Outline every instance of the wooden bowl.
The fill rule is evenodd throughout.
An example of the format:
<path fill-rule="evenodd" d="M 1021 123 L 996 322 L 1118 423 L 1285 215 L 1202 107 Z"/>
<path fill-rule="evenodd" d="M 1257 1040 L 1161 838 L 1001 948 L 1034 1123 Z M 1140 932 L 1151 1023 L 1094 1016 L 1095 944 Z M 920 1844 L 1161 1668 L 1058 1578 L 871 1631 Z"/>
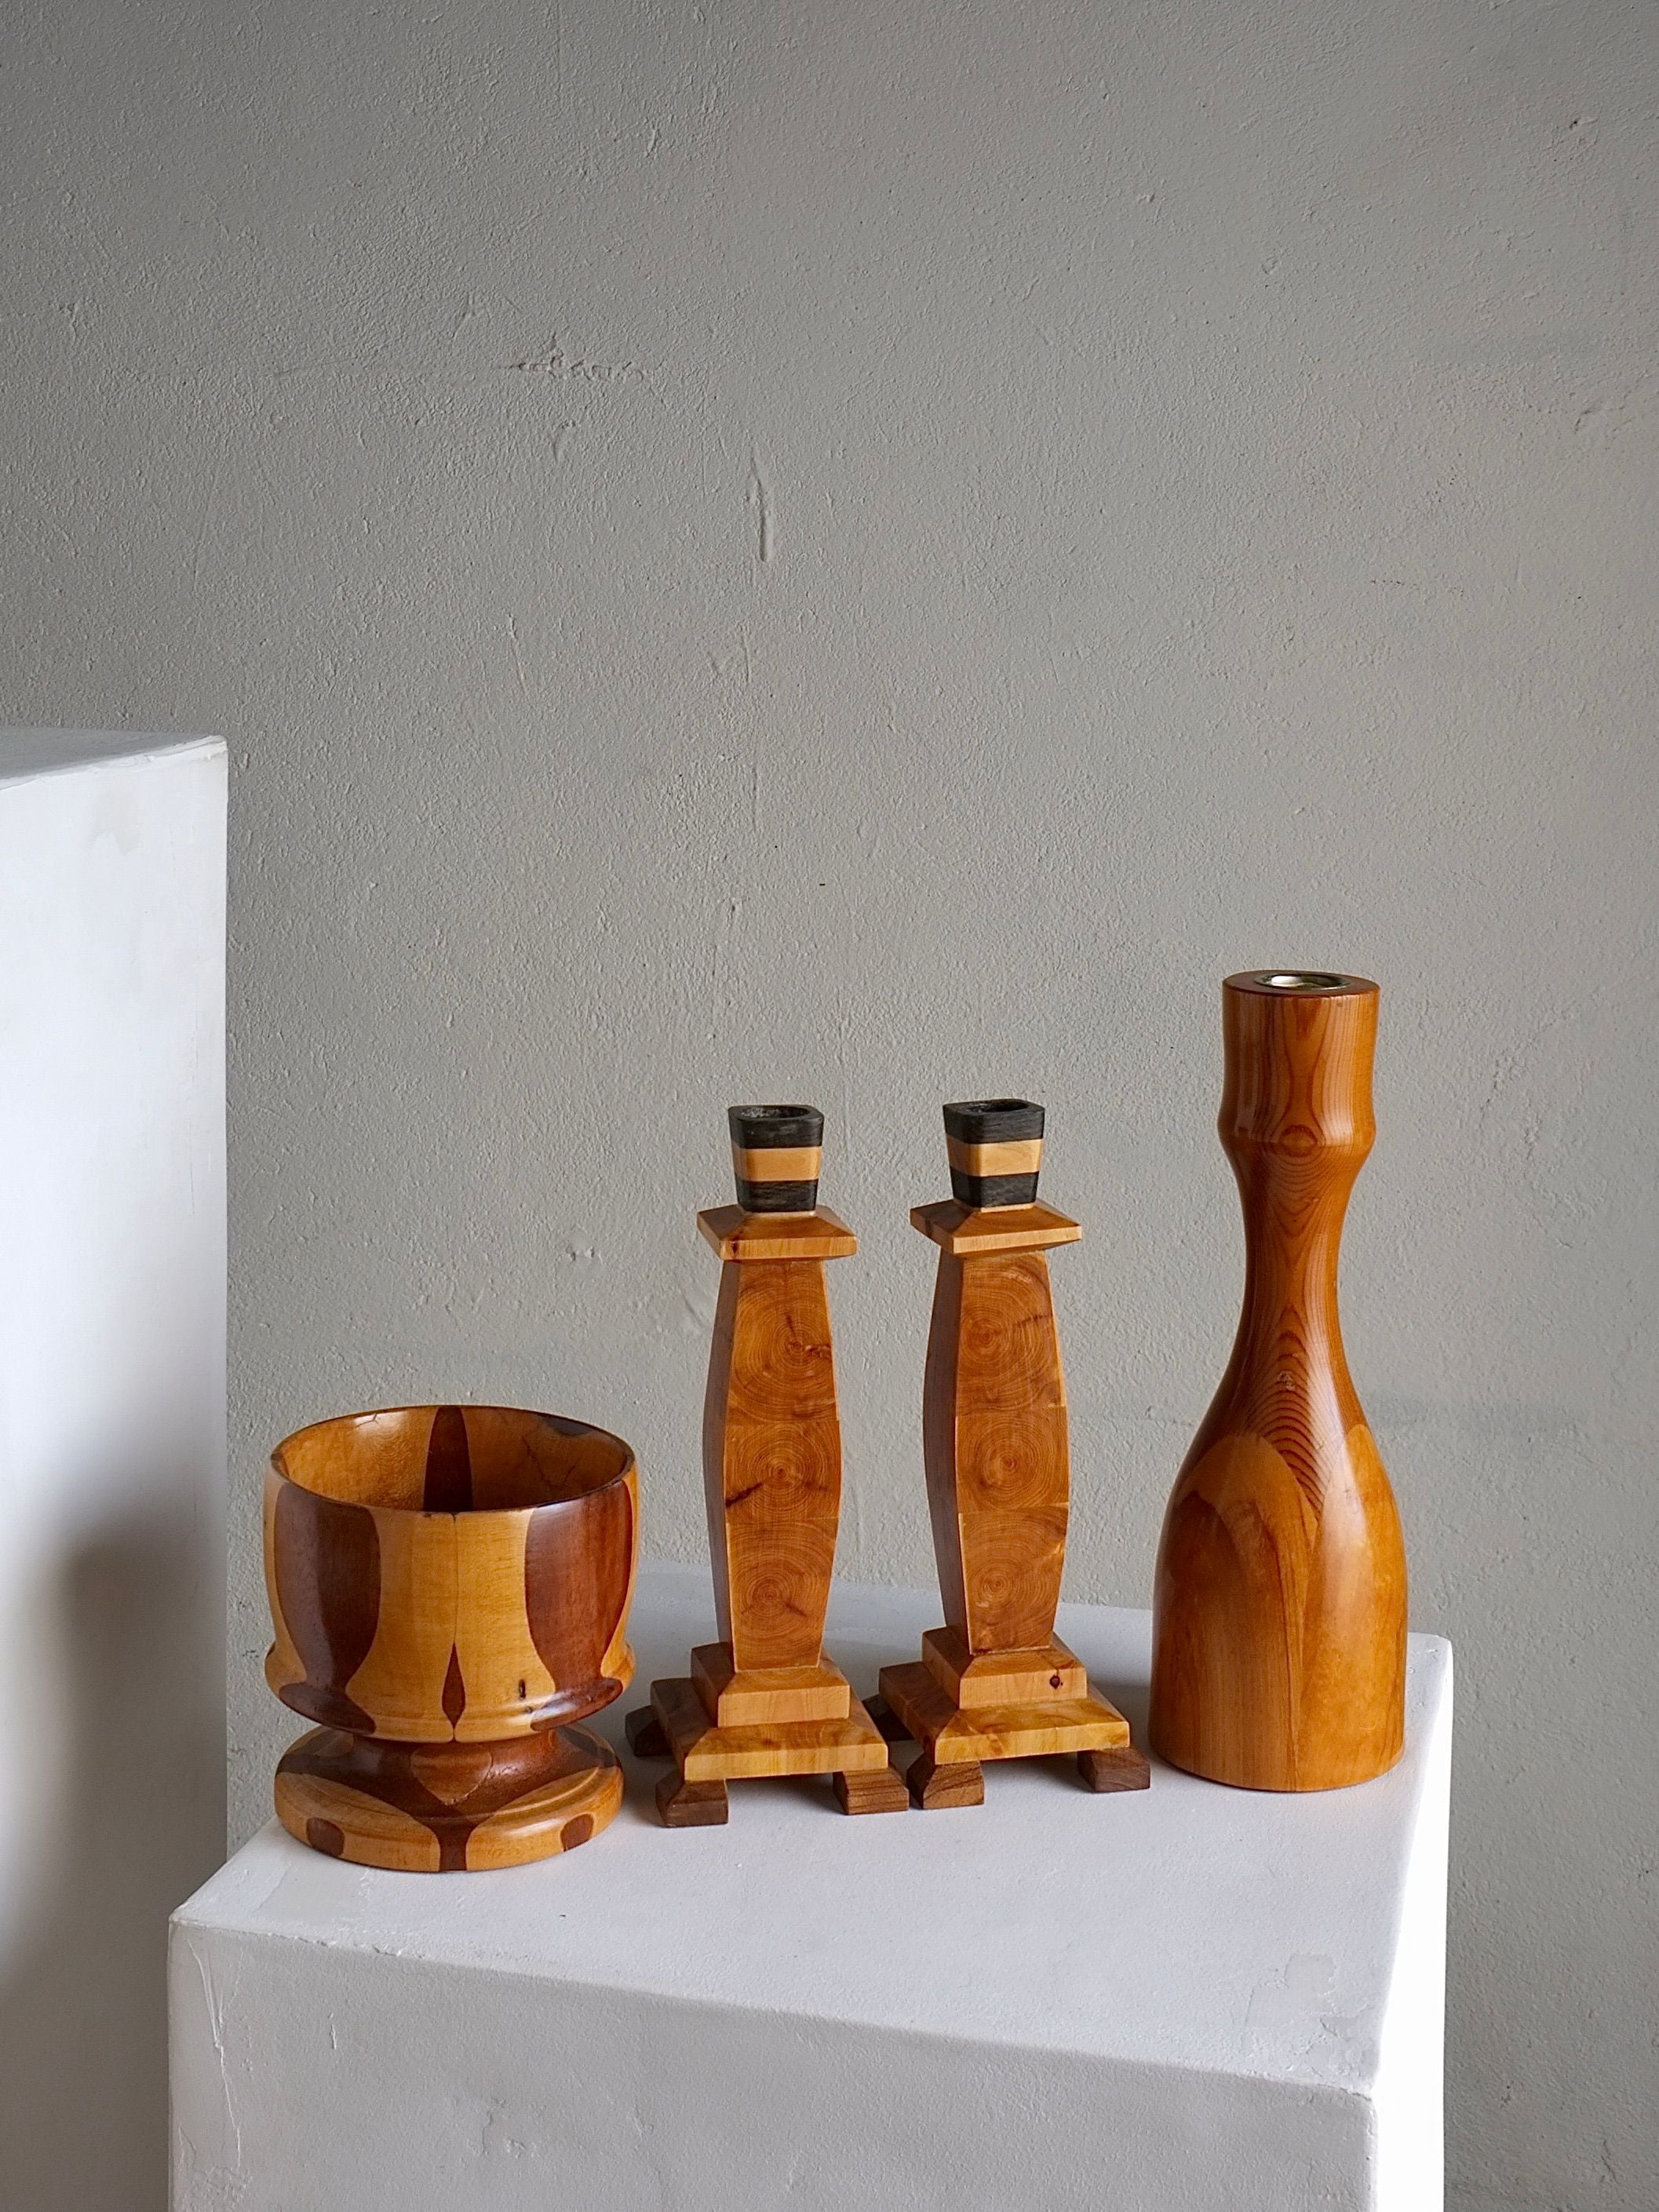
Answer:
<path fill-rule="evenodd" d="M 618 1437 L 570 1419 L 500 1407 L 402 1407 L 323 1421 L 286 1438 L 273 1453 L 264 1497 L 264 1560 L 276 1638 L 265 1662 L 267 1683 L 283 1702 L 319 1725 L 290 1747 L 277 1768 L 275 1807 L 286 1828 L 313 1848 L 362 1864 L 409 1870 L 477 1869 L 520 1863 L 575 1847 L 610 1823 L 623 1799 L 617 1756 L 593 1732 L 572 1725 L 617 1698 L 634 1674 L 626 1632 L 637 1558 L 637 1474 L 632 1449 Z"/>

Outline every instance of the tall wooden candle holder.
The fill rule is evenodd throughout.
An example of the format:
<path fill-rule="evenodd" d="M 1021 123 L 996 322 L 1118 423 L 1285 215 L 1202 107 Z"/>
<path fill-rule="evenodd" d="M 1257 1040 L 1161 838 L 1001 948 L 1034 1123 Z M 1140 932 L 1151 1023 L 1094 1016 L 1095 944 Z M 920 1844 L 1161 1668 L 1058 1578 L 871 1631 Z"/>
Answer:
<path fill-rule="evenodd" d="M 640 1756 L 672 1755 L 676 1768 L 656 1789 L 658 1812 L 669 1827 L 724 1823 L 730 1778 L 829 1774 L 842 1810 L 855 1814 L 904 1809 L 908 1798 L 880 1733 L 822 1646 L 840 1515 L 841 1450 L 824 1262 L 857 1250 L 854 1233 L 817 1199 L 823 1117 L 810 1106 L 732 1107 L 729 1118 L 738 1204 L 698 1213 L 699 1229 L 723 1261 L 705 1401 L 702 1454 L 720 1641 L 692 1650 L 690 1676 L 653 1682 L 650 1705 L 629 1717 L 628 1741 Z"/>
<path fill-rule="evenodd" d="M 1068 1416 L 1045 1251 L 1080 1239 L 1079 1224 L 1036 1200 L 1044 1117 L 1042 1107 L 1024 1100 L 988 1100 L 944 1108 L 953 1199 L 913 1209 L 911 1223 L 940 1248 L 926 1371 L 923 1453 L 945 1625 L 924 1636 L 922 1662 L 884 1668 L 879 1686 L 892 1729 L 922 1747 L 908 1775 L 910 1794 L 924 1809 L 982 1802 L 984 1760 L 1073 1753 L 1085 1783 L 1097 1791 L 1145 1788 L 1150 1773 L 1121 1714 L 1090 1690 L 1085 1667 L 1053 1634 L 1066 1553 L 1070 1489 Z"/>
<path fill-rule="evenodd" d="M 1337 1311 L 1338 1249 L 1349 1194 L 1375 1138 L 1370 1085 L 1379 997 L 1374 982 L 1341 975 L 1262 972 L 1230 976 L 1223 988 L 1225 1074 L 1218 1128 L 1241 1190 L 1247 1244 L 1243 1310 L 1230 1365 L 1179 1474 L 1165 1515 L 1157 1571 L 1150 1740 L 1170 1763 L 1217 1782 L 1267 1790 L 1311 1791 L 1358 1783 L 1392 1767 L 1403 1751 L 1407 1571 L 1395 1501 L 1346 1368 Z"/>

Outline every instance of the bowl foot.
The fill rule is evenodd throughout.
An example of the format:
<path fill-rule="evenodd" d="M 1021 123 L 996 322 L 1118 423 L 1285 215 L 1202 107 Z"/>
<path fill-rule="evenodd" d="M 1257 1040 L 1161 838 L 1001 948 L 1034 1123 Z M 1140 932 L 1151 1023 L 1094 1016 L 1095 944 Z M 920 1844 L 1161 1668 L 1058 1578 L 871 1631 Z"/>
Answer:
<path fill-rule="evenodd" d="M 616 1754 L 592 1730 L 574 1726 L 493 1743 L 415 1744 L 374 1740 L 336 1729 L 313 1729 L 290 1747 L 278 1766 L 275 1792 L 276 1814 L 291 1834 L 317 1850 L 357 1864 L 405 1871 L 481 1870 L 527 1863 L 575 1848 L 609 1825 L 623 1802 L 623 1779 Z"/>

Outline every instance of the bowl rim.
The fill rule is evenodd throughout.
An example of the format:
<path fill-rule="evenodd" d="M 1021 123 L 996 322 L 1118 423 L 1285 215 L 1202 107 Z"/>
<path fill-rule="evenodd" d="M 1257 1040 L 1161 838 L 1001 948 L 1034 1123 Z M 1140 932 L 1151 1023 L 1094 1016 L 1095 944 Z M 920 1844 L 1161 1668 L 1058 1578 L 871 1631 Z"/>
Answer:
<path fill-rule="evenodd" d="M 475 1522 L 578 1507 L 637 1476 L 637 1461 L 633 1447 L 617 1432 L 573 1416 L 491 1401 L 450 1399 L 392 1404 L 326 1416 L 307 1423 L 282 1437 L 271 1449 L 268 1465 L 276 1477 L 309 1496 L 333 1503 L 362 1504 L 362 1510 L 420 1518 Z M 566 1433 L 605 1439 L 619 1448 L 623 1460 L 616 1471 L 569 1498 L 550 1499 L 527 1505 L 466 1509 L 458 1514 L 420 1507 L 337 1499 L 304 1483 L 283 1462 L 288 1447 L 318 1431 L 397 1414 L 435 1413 L 451 1406 L 461 1410 L 515 1415 L 553 1423 Z"/>

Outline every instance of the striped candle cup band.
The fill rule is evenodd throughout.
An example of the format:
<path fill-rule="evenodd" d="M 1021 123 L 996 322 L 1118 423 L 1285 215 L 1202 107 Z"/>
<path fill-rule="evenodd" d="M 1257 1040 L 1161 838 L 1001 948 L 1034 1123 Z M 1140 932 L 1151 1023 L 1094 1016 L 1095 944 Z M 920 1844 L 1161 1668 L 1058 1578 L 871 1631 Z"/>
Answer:
<path fill-rule="evenodd" d="M 944 1114 L 952 1192 L 959 1203 L 976 1208 L 1023 1206 L 1035 1202 L 1041 1162 L 1045 1111 L 1041 1105 L 1025 1099 L 993 1099 L 958 1102 L 945 1106 Z"/>
<path fill-rule="evenodd" d="M 816 1209 L 822 1153 L 823 1115 L 805 1104 L 730 1107 L 728 1121 L 738 1205 L 748 1213 L 811 1212 Z"/>

